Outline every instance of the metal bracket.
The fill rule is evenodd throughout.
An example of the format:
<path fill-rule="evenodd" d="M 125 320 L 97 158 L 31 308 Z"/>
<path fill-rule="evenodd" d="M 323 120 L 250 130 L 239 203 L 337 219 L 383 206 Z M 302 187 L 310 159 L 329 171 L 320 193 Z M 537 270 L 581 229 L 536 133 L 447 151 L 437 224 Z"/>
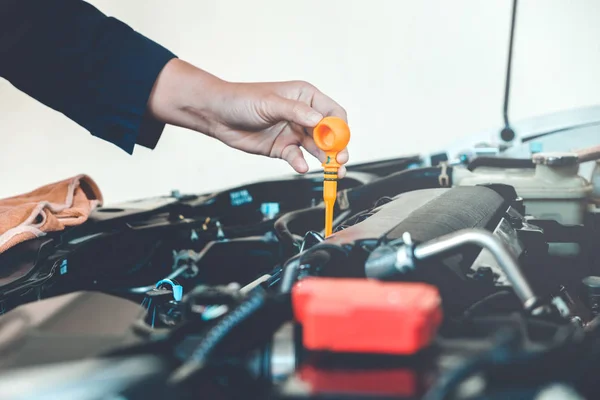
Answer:
<path fill-rule="evenodd" d="M 448 165 L 447 162 L 442 162 L 438 165 L 440 165 L 442 170 L 438 179 L 439 183 L 441 187 L 450 187 L 450 178 L 447 172 Z"/>

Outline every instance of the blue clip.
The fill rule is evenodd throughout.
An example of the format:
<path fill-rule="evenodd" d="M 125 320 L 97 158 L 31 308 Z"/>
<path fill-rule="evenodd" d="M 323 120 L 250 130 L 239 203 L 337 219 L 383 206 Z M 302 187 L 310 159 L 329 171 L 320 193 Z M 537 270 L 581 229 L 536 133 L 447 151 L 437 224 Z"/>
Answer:
<path fill-rule="evenodd" d="M 280 204 L 275 202 L 271 202 L 267 203 L 262 203 L 260 208 L 261 212 L 265 218 L 269 219 L 273 219 L 280 211 Z"/>
<path fill-rule="evenodd" d="M 529 148 L 531 154 L 534 154 L 542 152 L 543 148 L 543 144 L 540 142 L 530 142 Z"/>
<path fill-rule="evenodd" d="M 156 284 L 156 288 L 158 288 L 163 284 L 167 284 L 171 286 L 173 292 L 174 300 L 178 302 L 182 300 L 183 294 L 183 287 L 180 285 L 175 284 L 171 279 L 163 279 Z"/>

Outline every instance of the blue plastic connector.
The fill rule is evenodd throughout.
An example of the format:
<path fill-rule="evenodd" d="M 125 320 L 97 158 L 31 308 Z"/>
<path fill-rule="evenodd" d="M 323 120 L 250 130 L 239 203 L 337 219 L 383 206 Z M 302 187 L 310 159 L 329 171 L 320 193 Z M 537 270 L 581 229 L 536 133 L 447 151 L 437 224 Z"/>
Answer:
<path fill-rule="evenodd" d="M 175 284 L 171 279 L 163 279 L 156 284 L 156 288 L 159 288 L 161 285 L 166 284 L 170 285 L 172 289 L 174 300 L 178 302 L 182 300 L 183 294 L 183 287 L 180 285 Z"/>

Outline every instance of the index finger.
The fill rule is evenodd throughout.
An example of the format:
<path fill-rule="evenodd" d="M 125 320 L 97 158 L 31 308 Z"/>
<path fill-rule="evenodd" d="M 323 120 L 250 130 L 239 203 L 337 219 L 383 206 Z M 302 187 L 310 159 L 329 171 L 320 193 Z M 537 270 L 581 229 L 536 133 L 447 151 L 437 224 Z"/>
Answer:
<path fill-rule="evenodd" d="M 318 90 L 316 90 L 312 99 L 311 107 L 320 113 L 325 116 L 333 116 L 338 117 L 342 119 L 346 122 L 348 122 L 347 113 L 345 109 L 340 105 L 332 99 L 323 93 Z"/>

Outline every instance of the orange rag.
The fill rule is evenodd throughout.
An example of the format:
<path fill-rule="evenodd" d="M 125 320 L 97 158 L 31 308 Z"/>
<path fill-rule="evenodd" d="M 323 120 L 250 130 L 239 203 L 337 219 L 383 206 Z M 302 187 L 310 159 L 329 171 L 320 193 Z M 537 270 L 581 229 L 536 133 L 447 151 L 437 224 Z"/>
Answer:
<path fill-rule="evenodd" d="M 43 236 L 50 232 L 61 231 L 67 227 L 79 225 L 85 222 L 92 211 L 103 203 L 103 197 L 96 183 L 88 175 L 79 175 L 74 177 L 46 185 L 25 194 L 0 200 L 0 253 L 1 253 L 21 242 Z"/>

